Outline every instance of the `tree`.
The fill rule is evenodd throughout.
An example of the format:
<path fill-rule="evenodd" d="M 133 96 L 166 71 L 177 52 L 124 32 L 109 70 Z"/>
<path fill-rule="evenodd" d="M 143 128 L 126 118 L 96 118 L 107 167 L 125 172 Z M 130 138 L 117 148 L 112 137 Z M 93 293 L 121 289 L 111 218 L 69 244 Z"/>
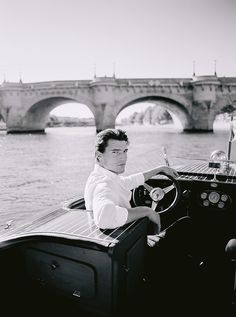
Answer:
<path fill-rule="evenodd" d="M 220 110 L 220 114 L 226 113 L 230 114 L 236 110 L 236 105 L 234 105 L 234 102 L 233 104 L 229 104 L 225 106 Z"/>

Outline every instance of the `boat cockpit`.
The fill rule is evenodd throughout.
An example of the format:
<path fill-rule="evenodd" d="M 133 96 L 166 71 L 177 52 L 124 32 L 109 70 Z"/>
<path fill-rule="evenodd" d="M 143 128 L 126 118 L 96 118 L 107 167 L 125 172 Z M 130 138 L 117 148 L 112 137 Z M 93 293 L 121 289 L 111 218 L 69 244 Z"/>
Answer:
<path fill-rule="evenodd" d="M 144 218 L 114 230 L 100 230 L 94 224 L 91 212 L 85 210 L 84 199 L 78 198 L 64 203 L 62 207 L 27 225 L 14 230 L 7 230 L 0 238 L 0 249 L 1 287 L 4 291 L 2 298 L 3 303 L 32 316 L 32 311 L 28 309 L 30 301 L 38 312 L 64 313 L 75 312 L 80 316 L 127 316 L 131 314 L 148 313 L 156 308 L 157 316 L 159 309 L 160 316 L 173 316 L 176 306 L 169 315 L 168 308 L 181 301 L 183 306 L 187 306 L 188 299 L 192 296 L 186 315 L 193 317 L 197 306 L 202 316 L 217 316 L 219 298 L 212 298 L 211 294 L 217 286 L 224 293 L 224 286 L 221 282 L 218 273 L 214 271 L 214 264 L 209 267 L 204 263 L 190 272 L 196 280 L 202 275 L 203 284 L 193 285 L 182 294 L 183 288 L 181 284 L 175 285 L 170 279 L 169 270 L 175 271 L 176 264 L 174 260 L 159 272 L 167 290 L 164 299 L 161 295 L 161 283 L 150 291 L 148 284 L 146 259 L 147 253 L 147 235 L 150 229 L 148 220 Z M 155 176 L 143 185 L 133 190 L 131 206 L 145 205 L 153 208 L 165 217 L 164 227 L 180 217 L 186 215 L 190 216 L 199 228 L 199 236 L 204 237 L 204 241 L 213 240 L 223 251 L 228 240 L 236 236 L 235 224 L 236 220 L 236 173 L 233 162 L 216 160 L 175 167 L 179 175 L 176 180 L 163 175 Z M 232 286 L 227 296 L 224 317 L 232 317 L 234 313 L 234 282 L 235 262 L 229 259 L 230 265 L 227 274 L 231 276 Z M 209 283 L 208 274 L 212 275 L 212 285 L 204 284 L 206 278 Z M 209 303 L 208 312 L 204 304 Z M 175 293 L 171 291 L 174 287 Z"/>

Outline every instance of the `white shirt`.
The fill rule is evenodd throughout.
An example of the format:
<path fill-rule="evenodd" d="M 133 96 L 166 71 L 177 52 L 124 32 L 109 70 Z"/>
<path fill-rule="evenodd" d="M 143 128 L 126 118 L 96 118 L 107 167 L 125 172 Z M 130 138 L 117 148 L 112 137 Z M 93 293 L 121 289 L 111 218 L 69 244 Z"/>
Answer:
<path fill-rule="evenodd" d="M 92 210 L 95 224 L 102 229 L 111 229 L 122 226 L 126 223 L 128 216 L 128 212 L 127 208 L 131 208 L 130 201 L 132 195 L 131 190 L 143 184 L 145 180 L 142 173 L 133 174 L 132 176 L 123 177 L 103 168 L 97 164 L 95 164 L 95 168 L 88 178 L 85 188 L 84 196 L 86 209 L 88 210 Z"/>

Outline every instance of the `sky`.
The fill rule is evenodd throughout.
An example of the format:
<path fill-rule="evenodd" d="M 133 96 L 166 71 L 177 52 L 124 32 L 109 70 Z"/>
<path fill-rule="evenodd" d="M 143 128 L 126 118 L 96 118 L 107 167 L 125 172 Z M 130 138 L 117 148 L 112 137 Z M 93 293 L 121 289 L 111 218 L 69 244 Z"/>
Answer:
<path fill-rule="evenodd" d="M 12 82 L 17 81 L 21 78 L 25 82 L 35 82 L 57 80 L 93 79 L 94 75 L 99 76 L 111 76 L 115 73 L 116 78 L 172 78 L 176 77 L 191 78 L 194 70 L 197 75 L 207 75 L 214 74 L 215 68 L 218 76 L 229 76 L 236 77 L 236 0 L 230 0 L 19 0 L 0 0 L 0 85 L 4 80 Z"/>

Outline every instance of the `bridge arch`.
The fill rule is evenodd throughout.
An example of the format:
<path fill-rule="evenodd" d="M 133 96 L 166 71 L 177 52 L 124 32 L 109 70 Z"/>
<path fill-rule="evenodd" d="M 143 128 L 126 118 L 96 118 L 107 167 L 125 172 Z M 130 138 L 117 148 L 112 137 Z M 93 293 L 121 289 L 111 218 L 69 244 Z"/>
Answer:
<path fill-rule="evenodd" d="M 42 99 L 30 105 L 27 109 L 22 119 L 22 126 L 27 127 L 27 131 L 37 131 L 42 132 L 45 130 L 48 119 L 49 114 L 52 110 L 61 105 L 64 104 L 73 102 L 74 103 L 78 103 L 83 104 L 89 108 L 89 109 L 92 113 L 95 119 L 95 110 L 93 104 L 85 100 L 86 104 L 82 101 L 84 101 L 83 99 L 76 100 L 78 99 L 59 96 L 58 97 L 54 96 L 53 97 L 49 97 L 44 99 Z"/>
<path fill-rule="evenodd" d="M 128 107 L 137 103 L 145 102 L 154 103 L 154 104 L 158 102 L 159 103 L 168 111 L 168 110 L 176 116 L 179 120 L 183 128 L 183 129 L 187 129 L 191 124 L 191 118 L 187 110 L 187 106 L 182 103 L 174 99 L 169 98 L 169 97 L 153 95 L 148 95 L 150 96 L 144 96 L 136 97 L 130 100 L 128 100 L 123 104 L 118 107 L 118 110 L 115 116 L 116 119 L 118 115 L 119 115 L 121 111 Z"/>

